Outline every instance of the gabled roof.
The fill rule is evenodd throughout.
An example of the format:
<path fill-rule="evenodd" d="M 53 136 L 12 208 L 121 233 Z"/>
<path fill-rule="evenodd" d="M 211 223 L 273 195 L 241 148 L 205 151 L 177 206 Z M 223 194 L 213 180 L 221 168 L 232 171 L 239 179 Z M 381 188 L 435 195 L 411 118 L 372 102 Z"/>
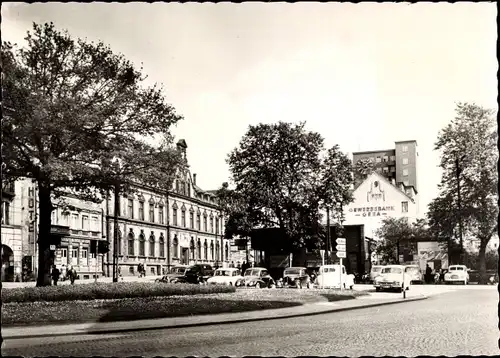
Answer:
<path fill-rule="evenodd" d="M 386 177 L 381 174 L 377 172 L 372 172 L 367 178 L 360 183 L 354 191 L 354 193 L 359 190 L 360 187 L 366 182 L 374 176 L 376 176 L 382 181 L 391 186 L 405 196 L 415 204 L 415 200 L 411 197 L 409 196 L 397 186 L 391 183 Z"/>

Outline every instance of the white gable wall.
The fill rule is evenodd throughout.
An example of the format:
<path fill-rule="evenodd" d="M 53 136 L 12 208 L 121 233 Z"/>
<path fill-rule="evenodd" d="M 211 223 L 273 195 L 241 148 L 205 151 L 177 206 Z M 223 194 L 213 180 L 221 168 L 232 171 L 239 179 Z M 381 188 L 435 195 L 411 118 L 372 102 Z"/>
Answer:
<path fill-rule="evenodd" d="M 376 238 L 375 231 L 382 226 L 382 219 L 389 217 L 399 218 L 406 217 L 413 223 L 418 217 L 418 206 L 416 200 L 414 201 L 399 189 L 393 185 L 382 176 L 374 172 L 353 192 L 354 200 L 352 203 L 345 207 L 344 214 L 345 218 L 344 225 L 365 225 L 365 236 Z M 408 202 L 408 212 L 403 212 L 403 202 Z"/>

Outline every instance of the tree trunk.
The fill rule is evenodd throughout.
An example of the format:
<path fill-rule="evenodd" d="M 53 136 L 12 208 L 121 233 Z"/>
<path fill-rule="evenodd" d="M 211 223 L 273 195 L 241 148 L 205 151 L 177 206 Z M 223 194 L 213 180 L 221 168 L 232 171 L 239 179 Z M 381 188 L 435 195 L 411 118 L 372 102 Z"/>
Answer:
<path fill-rule="evenodd" d="M 487 282 L 486 269 L 486 248 L 488 240 L 482 239 L 481 240 L 478 258 L 479 260 L 479 283 L 482 284 L 486 284 Z"/>
<path fill-rule="evenodd" d="M 53 209 L 51 198 L 50 186 L 44 183 L 38 183 L 39 205 L 39 220 L 38 243 L 38 271 L 36 287 L 45 286 L 51 286 L 51 268 L 53 264 L 54 257 L 52 252 L 50 250 L 51 226 L 51 213 Z"/>

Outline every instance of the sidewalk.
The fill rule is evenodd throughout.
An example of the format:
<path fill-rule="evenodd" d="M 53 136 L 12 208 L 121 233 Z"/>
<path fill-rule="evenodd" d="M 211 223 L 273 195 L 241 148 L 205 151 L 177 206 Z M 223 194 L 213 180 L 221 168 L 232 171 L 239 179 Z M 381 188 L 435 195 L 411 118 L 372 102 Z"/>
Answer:
<path fill-rule="evenodd" d="M 169 318 L 164 318 L 118 322 L 101 322 L 64 325 L 58 325 L 31 327 L 20 327 L 2 328 L 1 332 L 4 340 L 43 337 L 113 333 L 117 333 L 131 331 L 176 328 L 233 323 L 274 319 L 279 319 L 359 309 L 405 302 L 409 302 L 426 299 L 425 295 L 415 295 L 404 299 L 400 296 L 396 298 L 377 298 L 370 296 L 346 301 L 314 303 L 300 306 L 276 309 L 244 312 Z"/>
<path fill-rule="evenodd" d="M 146 282 L 153 281 L 156 279 L 164 276 L 148 276 L 140 278 L 137 276 L 125 276 L 121 278 L 120 277 L 119 282 Z M 28 282 L 2 282 L 2 288 L 9 289 L 9 288 L 26 287 L 36 287 L 36 281 L 30 281 Z M 94 283 L 95 279 L 83 279 L 75 280 L 75 284 L 85 284 Z M 112 283 L 112 277 L 99 277 L 96 282 L 103 283 Z M 58 281 L 58 285 L 69 285 L 71 280 L 66 280 L 64 281 Z"/>

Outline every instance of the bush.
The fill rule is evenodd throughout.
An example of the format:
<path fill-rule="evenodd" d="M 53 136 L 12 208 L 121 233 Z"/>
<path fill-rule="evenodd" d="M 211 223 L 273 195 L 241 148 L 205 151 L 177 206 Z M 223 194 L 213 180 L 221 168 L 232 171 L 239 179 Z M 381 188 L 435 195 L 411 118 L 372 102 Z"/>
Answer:
<path fill-rule="evenodd" d="M 236 290 L 233 286 L 217 285 L 202 285 L 178 284 L 172 285 L 144 282 L 120 282 L 116 283 L 100 283 L 69 285 L 38 287 L 34 287 L 3 289 L 1 294 L 3 303 L 18 302 L 32 302 L 45 301 L 49 302 L 62 301 L 109 299 L 135 298 L 146 297 L 161 297 L 183 295 L 212 294 L 219 293 L 232 293 Z"/>

